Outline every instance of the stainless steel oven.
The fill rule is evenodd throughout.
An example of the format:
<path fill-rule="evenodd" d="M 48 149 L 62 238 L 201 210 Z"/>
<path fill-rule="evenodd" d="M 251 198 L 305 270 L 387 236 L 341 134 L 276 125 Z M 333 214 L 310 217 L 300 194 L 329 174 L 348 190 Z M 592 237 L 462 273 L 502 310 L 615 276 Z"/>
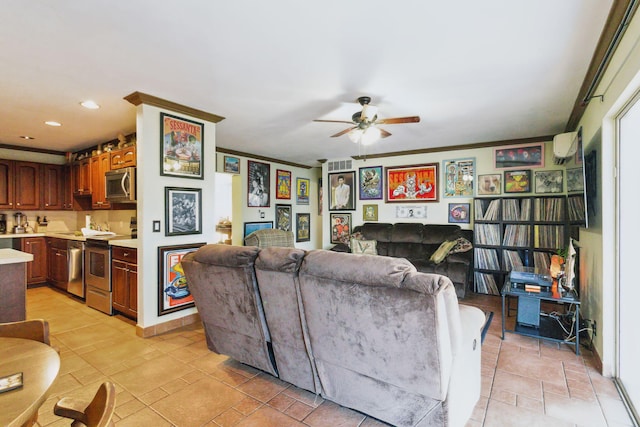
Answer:
<path fill-rule="evenodd" d="M 84 264 L 84 268 L 86 299 L 86 304 L 91 307 L 110 315 L 112 314 L 111 262 L 111 250 L 107 239 L 87 238 L 85 245 Z"/>

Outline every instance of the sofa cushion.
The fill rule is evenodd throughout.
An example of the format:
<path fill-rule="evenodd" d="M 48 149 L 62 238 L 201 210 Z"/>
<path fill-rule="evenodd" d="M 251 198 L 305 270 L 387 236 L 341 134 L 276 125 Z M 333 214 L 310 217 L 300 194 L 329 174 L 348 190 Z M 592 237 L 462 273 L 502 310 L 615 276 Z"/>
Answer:
<path fill-rule="evenodd" d="M 423 237 L 422 243 L 427 244 L 435 244 L 439 245 L 446 240 L 454 240 L 460 236 L 460 232 L 461 230 L 459 226 L 454 224 L 428 224 L 424 226 Z"/>
<path fill-rule="evenodd" d="M 473 247 L 472 243 L 470 241 L 463 237 L 459 237 L 456 241 L 456 245 L 449 251 L 449 254 L 462 253 L 466 252 L 472 249 Z"/>
<path fill-rule="evenodd" d="M 360 254 L 377 255 L 376 244 L 378 243 L 374 240 L 356 239 L 352 238 L 350 248 L 352 253 L 356 254 Z"/>

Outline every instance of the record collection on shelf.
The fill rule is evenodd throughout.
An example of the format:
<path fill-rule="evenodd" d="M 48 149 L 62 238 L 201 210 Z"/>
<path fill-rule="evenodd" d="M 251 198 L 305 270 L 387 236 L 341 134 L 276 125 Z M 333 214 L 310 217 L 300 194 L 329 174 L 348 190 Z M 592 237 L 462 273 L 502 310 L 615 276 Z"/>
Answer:
<path fill-rule="evenodd" d="M 474 198 L 474 275 L 476 292 L 499 295 L 505 279 L 513 268 L 532 267 L 548 269 L 550 265 L 550 257 L 559 249 L 567 246 L 569 237 L 568 226 L 580 221 L 579 213 L 585 211 L 580 206 L 580 197 L 564 196 L 532 196 L 528 197 Z"/>

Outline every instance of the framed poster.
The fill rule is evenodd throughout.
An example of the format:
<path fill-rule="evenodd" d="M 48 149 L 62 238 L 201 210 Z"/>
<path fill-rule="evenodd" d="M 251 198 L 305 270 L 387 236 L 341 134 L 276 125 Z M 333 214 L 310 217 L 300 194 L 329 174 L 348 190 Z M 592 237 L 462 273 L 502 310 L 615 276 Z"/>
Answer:
<path fill-rule="evenodd" d="M 275 221 L 276 229 L 287 231 L 291 231 L 292 209 L 291 205 L 279 204 L 275 204 Z"/>
<path fill-rule="evenodd" d="M 448 203 L 448 223 L 470 223 L 470 203 Z"/>
<path fill-rule="evenodd" d="M 244 225 L 244 234 L 243 238 L 244 238 L 253 232 L 257 230 L 264 229 L 269 229 L 273 228 L 273 221 L 264 221 L 260 222 L 245 222 Z"/>
<path fill-rule="evenodd" d="M 389 167 L 385 168 L 386 185 L 385 202 L 437 202 L 439 198 L 438 195 L 438 163 L 420 165 Z"/>
<path fill-rule="evenodd" d="M 530 192 L 531 170 L 515 170 L 511 171 L 504 171 L 504 193 L 525 193 Z"/>
<path fill-rule="evenodd" d="M 306 178 L 297 178 L 296 183 L 296 204 L 305 205 L 309 204 L 310 180 Z"/>
<path fill-rule="evenodd" d="M 498 195 L 502 193 L 502 174 L 485 174 L 483 175 L 478 175 L 477 192 L 478 195 Z"/>
<path fill-rule="evenodd" d="M 239 174 L 240 172 L 240 162 L 239 158 L 225 155 L 224 158 L 224 172 L 227 173 Z"/>
<path fill-rule="evenodd" d="M 544 167 L 544 143 L 536 143 L 534 144 L 525 144 L 502 147 L 498 147 L 494 149 L 494 169 L 518 169 L 526 167 L 529 168 L 537 168 Z"/>
<path fill-rule="evenodd" d="M 354 188 L 355 180 L 355 171 L 346 171 L 348 172 L 330 173 L 328 175 L 329 184 L 331 188 L 331 197 L 329 210 L 355 210 L 355 192 Z"/>
<path fill-rule="evenodd" d="M 457 197 L 473 197 L 474 192 L 475 164 L 475 158 L 464 158 L 466 159 L 443 160 L 444 186 L 443 196 L 448 198 Z"/>
<path fill-rule="evenodd" d="M 367 204 L 363 205 L 363 221 L 378 221 L 378 205 L 376 204 Z"/>
<path fill-rule="evenodd" d="M 270 194 L 269 190 L 270 182 L 270 164 L 248 160 L 247 175 L 249 184 L 247 198 L 249 207 L 270 207 Z"/>
<path fill-rule="evenodd" d="M 298 213 L 296 216 L 296 242 L 303 242 L 310 241 L 310 213 Z"/>
<path fill-rule="evenodd" d="M 318 196 L 317 194 L 318 200 L 318 215 L 322 217 L 323 205 L 323 182 L 321 176 L 318 180 Z"/>
<path fill-rule="evenodd" d="M 331 243 L 343 243 L 349 245 L 349 243 L 351 232 L 351 213 L 330 213 L 331 239 Z"/>
<path fill-rule="evenodd" d="M 550 193 L 562 193 L 564 189 L 563 176 L 563 170 L 554 170 L 552 171 L 535 171 L 534 176 L 535 193 L 541 194 Z"/>
<path fill-rule="evenodd" d="M 383 196 L 382 166 L 376 166 L 372 167 L 364 167 L 359 169 L 359 196 L 360 200 L 381 200 Z"/>
<path fill-rule="evenodd" d="M 566 170 L 566 174 L 567 192 L 569 193 L 576 192 L 580 192 L 584 191 L 584 181 L 583 170 L 582 166 L 577 168 L 571 168 Z"/>
<path fill-rule="evenodd" d="M 161 123 L 161 138 L 162 152 L 160 162 L 160 175 L 166 175 L 189 178 L 203 179 L 204 166 L 202 157 L 204 140 L 204 124 L 165 113 L 160 113 Z"/>
<path fill-rule="evenodd" d="M 291 177 L 292 175 L 290 171 L 276 169 L 276 199 L 291 199 Z"/>
<path fill-rule="evenodd" d="M 202 190 L 193 188 L 185 188 L 165 187 L 165 236 L 196 234 L 201 234 L 202 230 L 202 219 L 201 204 Z"/>
<path fill-rule="evenodd" d="M 206 243 L 196 243 L 183 245 L 165 246 L 158 247 L 158 263 L 159 267 L 158 276 L 159 281 L 158 294 L 158 316 L 195 306 L 181 263 L 182 258 L 187 254 L 196 250 Z"/>

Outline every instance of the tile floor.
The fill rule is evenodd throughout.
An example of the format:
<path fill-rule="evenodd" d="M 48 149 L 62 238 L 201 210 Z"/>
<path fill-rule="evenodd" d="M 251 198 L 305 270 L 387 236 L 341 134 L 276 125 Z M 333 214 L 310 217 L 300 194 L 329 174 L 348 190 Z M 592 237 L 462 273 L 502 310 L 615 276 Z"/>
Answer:
<path fill-rule="evenodd" d="M 60 350 L 62 360 L 61 371 L 49 398 L 39 411 L 38 426 L 69 426 L 68 421 L 53 415 L 53 405 L 62 396 L 90 398 L 100 383 L 108 379 L 117 385 L 116 427 L 209 426 L 326 426 L 363 427 L 386 426 L 382 422 L 335 404 L 208 350 L 201 326 L 192 326 L 147 339 L 136 337 L 133 322 L 119 316 L 109 317 L 56 290 L 43 287 L 27 290 L 28 318 L 44 318 L 49 320 L 52 344 Z M 612 381 L 599 375 L 587 350 L 578 358 L 568 346 L 510 334 L 502 342 L 501 337 L 500 298 L 473 294 L 463 302 L 493 311 L 495 315 L 483 345 L 481 397 L 467 426 L 581 426 L 632 426 Z"/>

